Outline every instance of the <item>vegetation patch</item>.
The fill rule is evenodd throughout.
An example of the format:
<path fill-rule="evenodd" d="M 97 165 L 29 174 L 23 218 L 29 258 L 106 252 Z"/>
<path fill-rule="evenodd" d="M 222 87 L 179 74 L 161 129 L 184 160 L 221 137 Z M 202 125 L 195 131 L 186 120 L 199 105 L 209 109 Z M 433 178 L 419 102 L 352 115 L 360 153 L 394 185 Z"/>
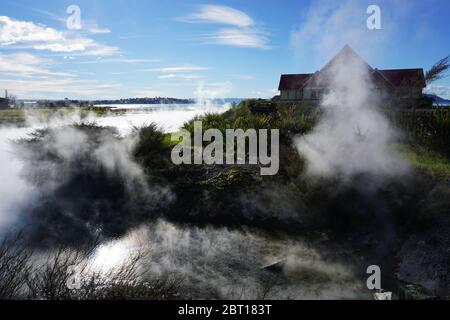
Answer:
<path fill-rule="evenodd" d="M 424 171 L 432 176 L 437 178 L 442 177 L 450 177 L 450 158 L 430 149 L 423 146 L 417 145 L 402 145 L 398 148 L 406 155 L 410 162 L 417 170 Z"/>

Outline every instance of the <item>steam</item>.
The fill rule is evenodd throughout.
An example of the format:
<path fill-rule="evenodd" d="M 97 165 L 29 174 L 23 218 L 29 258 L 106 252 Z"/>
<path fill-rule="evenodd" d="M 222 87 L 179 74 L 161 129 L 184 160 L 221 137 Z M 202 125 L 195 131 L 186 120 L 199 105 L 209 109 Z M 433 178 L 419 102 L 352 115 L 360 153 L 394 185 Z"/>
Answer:
<path fill-rule="evenodd" d="M 143 225 L 122 238 L 104 246 L 99 252 L 108 257 L 115 252 L 122 252 L 123 248 L 128 248 L 131 252 L 146 251 L 146 259 L 142 261 L 140 267 L 145 270 L 148 277 L 164 278 L 169 276 L 181 278 L 188 297 L 196 299 L 255 299 L 259 298 L 284 299 L 288 298 L 297 299 L 336 299 L 365 297 L 366 292 L 358 278 L 344 261 L 339 262 L 336 255 L 323 251 L 319 254 L 317 250 L 310 248 L 300 239 L 282 240 L 251 232 L 208 227 L 200 228 L 191 226 L 187 227 L 179 226 L 164 220 L 159 220 L 153 223 Z M 271 271 L 263 267 L 275 263 L 281 264 L 279 270 Z"/>
<path fill-rule="evenodd" d="M 375 89 L 370 77 L 371 69 L 361 60 L 346 49 L 344 49 L 342 54 L 328 66 L 322 70 L 317 81 L 330 89 L 321 102 L 324 113 L 320 121 L 311 133 L 296 139 L 296 146 L 299 153 L 307 160 L 307 173 L 311 175 L 330 176 L 340 176 L 344 178 L 350 178 L 355 175 L 365 173 L 381 176 L 391 176 L 405 173 L 409 165 L 392 147 L 398 136 L 395 130 L 379 110 L 381 103 L 379 94 Z"/>
<path fill-rule="evenodd" d="M 173 199 L 169 188 L 148 178 L 139 164 L 135 162 L 132 153 L 138 139 L 136 135 L 130 132 L 132 128 L 131 123 L 128 134 L 122 136 L 113 127 L 99 127 L 91 126 L 98 118 L 93 114 L 83 117 L 78 112 L 55 114 L 49 118 L 43 117 L 31 111 L 27 113 L 26 127 L 3 126 L 0 130 L 0 158 L 2 165 L 0 169 L 0 191 L 2 195 L 0 206 L 0 237 L 13 228 L 18 230 L 25 228 L 32 244 L 38 246 L 53 246 L 61 243 L 76 245 L 102 238 L 120 235 L 155 214 L 161 206 L 165 206 Z M 33 143 L 16 143 L 21 139 L 34 139 Z"/>
<path fill-rule="evenodd" d="M 50 115 L 31 109 L 25 109 L 26 121 L 23 127 L 1 125 L 0 130 L 0 190 L 2 197 L 0 204 L 0 236 L 12 227 L 21 228 L 32 223 L 35 219 L 45 225 L 45 217 L 52 214 L 39 213 L 37 217 L 35 211 L 41 206 L 44 212 L 46 204 L 51 204 L 50 208 L 64 211 L 63 217 L 76 217 L 80 214 L 72 211 L 87 211 L 81 206 L 83 195 L 90 208 L 96 207 L 94 217 L 102 216 L 98 212 L 101 203 L 94 203 L 85 190 L 78 190 L 69 182 L 77 177 L 94 173 L 100 174 L 104 170 L 108 181 L 116 183 L 115 191 L 124 185 L 128 209 L 138 207 L 141 215 L 147 212 L 150 216 L 153 210 L 170 202 L 172 196 L 168 187 L 146 180 L 146 175 L 131 155 L 133 147 L 137 142 L 137 137 L 132 135 L 133 128 L 155 122 L 166 130 L 177 130 L 183 123 L 197 115 L 213 110 L 222 112 L 230 106 L 214 106 L 210 100 L 214 94 L 209 94 L 209 87 L 202 89 L 202 100 L 209 108 L 186 106 L 167 107 L 149 111 L 145 110 L 128 112 L 124 115 L 99 117 L 92 113 L 54 111 Z M 32 150 L 26 147 L 18 147 L 16 140 L 30 138 L 38 129 L 47 131 L 46 137 L 39 145 L 39 150 Z M 95 123 L 106 128 L 94 140 L 89 132 L 73 124 L 89 124 Z M 58 157 L 60 161 L 47 161 L 38 157 L 44 154 Z M 88 226 L 92 229 L 90 236 L 95 237 L 95 226 Z M 107 210 L 106 197 L 101 210 Z M 62 190 L 66 190 L 63 196 L 55 194 Z"/>
<path fill-rule="evenodd" d="M 48 118 L 40 116 L 31 110 L 24 110 L 26 117 L 25 127 L 20 126 L 4 125 L 0 126 L 0 192 L 2 195 L 2 200 L 0 203 L 0 237 L 13 226 L 22 222 L 23 213 L 29 209 L 31 205 L 37 201 L 38 193 L 34 185 L 23 176 L 23 172 L 25 168 L 25 164 L 21 159 L 21 152 L 18 150 L 15 142 L 19 139 L 28 137 L 28 135 L 36 130 L 45 128 L 51 126 L 55 127 L 81 121 L 81 117 L 79 113 L 74 113 L 69 115 L 55 114 Z M 94 115 L 88 115 L 88 119 L 94 119 Z"/>
<path fill-rule="evenodd" d="M 9 128 L 0 128 L 0 192 L 1 196 L 0 207 L 0 237 L 7 230 L 9 226 L 17 222 L 19 216 L 22 211 L 26 209 L 28 203 L 33 197 L 34 192 L 33 187 L 24 180 L 20 178 L 20 173 L 24 165 L 15 157 L 14 151 L 11 145 L 11 140 L 15 139 L 18 136 L 25 134 L 27 130 L 23 128 Z"/>
<path fill-rule="evenodd" d="M 32 236 L 29 242 L 50 255 L 60 243 L 75 248 L 87 241 L 101 240 L 99 245 L 86 262 L 93 271 L 106 273 L 123 265 L 134 252 L 145 251 L 146 257 L 138 266 L 149 278 L 182 277 L 186 297 L 199 298 L 287 298 L 306 299 L 359 298 L 367 296 L 359 275 L 350 267 L 359 263 L 341 258 L 338 249 L 334 252 L 325 248 L 312 248 L 301 238 L 275 238 L 262 232 L 244 228 L 229 229 L 219 224 L 217 228 L 175 224 L 176 216 L 169 222 L 160 217 L 162 210 L 172 203 L 173 197 L 170 186 L 157 182 L 135 162 L 132 152 L 137 136 L 123 135 L 113 128 L 96 128 L 92 130 L 84 123 L 72 124 L 80 119 L 76 117 L 71 119 L 52 119 L 53 126 L 30 117 L 31 128 L 10 131 L 10 138 L 24 137 L 35 129 L 44 129 L 38 132 L 32 144 L 14 148 L 10 141 L 4 141 L 13 151 L 10 155 L 12 160 L 2 173 L 10 181 L 20 182 L 14 190 L 25 192 L 15 194 L 0 216 L 10 217 L 9 207 L 17 210 L 16 221 L 5 219 L 4 226 L 30 225 Z M 274 217 L 285 222 L 295 220 L 302 205 L 289 201 L 298 197 L 279 188 L 267 190 L 258 196 L 241 196 L 240 201 L 248 205 L 244 215 L 250 220 L 263 220 Z M 278 266 L 275 271 L 264 267 L 274 264 Z M 270 203 L 261 201 L 275 195 Z M 25 205 L 28 210 L 22 210 L 20 205 Z M 7 189 L 9 185 L 5 184 L 1 187 Z"/>
<path fill-rule="evenodd" d="M 212 83 L 206 84 L 200 81 L 194 93 L 196 102 L 201 108 L 202 112 L 218 112 L 217 107 L 214 102 L 214 100 L 222 98 L 226 96 L 230 92 L 232 88 L 232 84 L 228 82 L 222 83 Z M 230 108 L 230 104 L 227 103 L 223 105 L 222 113 L 223 112 Z"/>

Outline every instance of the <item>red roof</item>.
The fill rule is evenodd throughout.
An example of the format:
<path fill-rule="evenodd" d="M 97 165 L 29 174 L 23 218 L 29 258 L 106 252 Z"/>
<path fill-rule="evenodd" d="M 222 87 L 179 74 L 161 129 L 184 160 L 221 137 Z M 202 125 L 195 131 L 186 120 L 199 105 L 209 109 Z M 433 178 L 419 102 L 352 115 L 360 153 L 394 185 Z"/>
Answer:
<path fill-rule="evenodd" d="M 377 70 L 391 83 L 395 86 L 399 86 L 402 84 L 417 85 L 421 85 L 425 88 L 425 81 L 423 69 L 415 68 L 417 69 L 397 69 L 381 70 Z"/>
<path fill-rule="evenodd" d="M 284 74 L 286 75 L 281 75 L 279 86 L 279 90 L 283 90 L 296 89 L 302 88 L 305 82 L 310 78 L 312 74 Z"/>
<path fill-rule="evenodd" d="M 383 86 L 396 87 L 403 85 L 426 87 L 423 69 L 400 69 L 382 70 L 374 69 L 371 67 L 347 45 L 323 68 L 314 74 L 289 74 L 281 75 L 279 86 L 279 90 L 300 89 L 306 86 L 322 86 L 327 84 L 332 73 L 328 72 L 334 64 L 343 61 L 353 60 L 360 63 L 364 66 L 365 65 L 370 73 L 371 79 L 376 86 L 385 87 Z"/>
<path fill-rule="evenodd" d="M 379 84 L 385 81 L 395 88 L 401 85 L 406 85 L 426 87 L 423 69 L 402 69 L 380 70 L 375 69 L 372 74 L 372 78 L 375 83 Z M 281 76 L 278 90 L 302 89 L 305 84 L 314 74 L 286 74 Z M 310 85 L 318 85 L 315 81 Z"/>

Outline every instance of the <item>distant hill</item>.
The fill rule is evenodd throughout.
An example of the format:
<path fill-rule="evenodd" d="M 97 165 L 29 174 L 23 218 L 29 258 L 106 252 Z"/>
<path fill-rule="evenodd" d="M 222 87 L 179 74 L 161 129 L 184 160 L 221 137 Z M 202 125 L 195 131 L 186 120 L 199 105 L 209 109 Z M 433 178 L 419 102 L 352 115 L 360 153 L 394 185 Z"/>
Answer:
<path fill-rule="evenodd" d="M 92 104 L 96 105 L 123 104 L 191 104 L 196 103 L 196 99 L 183 99 L 163 97 L 156 97 L 154 98 L 133 98 L 110 100 L 100 100 L 88 101 Z M 237 104 L 244 99 L 236 98 L 217 98 L 215 99 L 211 99 L 211 102 L 216 104 L 233 103 Z"/>
<path fill-rule="evenodd" d="M 136 98 L 114 99 L 90 100 L 91 101 L 81 100 L 71 100 L 67 99 L 61 100 L 17 100 L 21 103 L 31 106 L 37 106 L 41 105 L 57 107 L 61 107 L 87 104 L 88 105 L 117 105 L 140 104 L 192 104 L 196 103 L 196 99 L 188 98 L 190 99 L 184 99 L 165 97 L 156 97 L 152 98 Z M 238 104 L 244 99 L 236 98 L 223 98 L 221 99 L 218 98 L 214 99 L 208 100 L 215 104 L 219 104 L 232 103 Z"/>
<path fill-rule="evenodd" d="M 434 103 L 439 104 L 443 104 L 450 105 L 450 100 L 448 100 L 433 94 L 423 94 L 423 96 L 427 98 L 432 100 Z"/>
<path fill-rule="evenodd" d="M 157 97 L 153 98 L 132 98 L 113 100 L 98 100 L 91 101 L 89 102 L 95 105 L 104 104 L 190 104 L 196 102 L 192 99 L 182 99 L 163 97 Z"/>

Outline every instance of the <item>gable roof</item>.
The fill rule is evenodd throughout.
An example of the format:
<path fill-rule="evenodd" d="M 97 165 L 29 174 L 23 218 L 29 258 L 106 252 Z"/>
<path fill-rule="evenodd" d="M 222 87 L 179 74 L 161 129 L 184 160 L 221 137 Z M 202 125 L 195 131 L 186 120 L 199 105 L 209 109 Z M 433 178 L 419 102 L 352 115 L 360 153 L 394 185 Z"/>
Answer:
<path fill-rule="evenodd" d="M 332 80 L 334 73 L 334 69 L 339 65 L 356 65 L 363 68 L 367 69 L 368 73 L 371 74 L 373 70 L 371 66 L 354 51 L 350 46 L 346 45 L 319 71 L 315 73 L 305 82 L 304 87 L 319 87 L 326 86 Z"/>
<path fill-rule="evenodd" d="M 300 89 L 306 87 L 318 87 L 325 86 L 332 76 L 332 70 L 333 66 L 343 61 L 348 63 L 350 61 L 353 63 L 361 65 L 367 69 L 371 80 L 378 87 L 388 87 L 393 88 L 402 85 L 418 86 L 425 87 L 425 81 L 423 69 L 398 69 L 384 70 L 374 69 L 350 47 L 347 45 L 334 57 L 319 71 L 313 74 L 290 74 L 281 76 L 279 86 L 279 90 Z"/>
<path fill-rule="evenodd" d="M 403 84 L 410 85 L 421 85 L 422 87 L 426 87 L 424 74 L 423 69 L 419 68 L 414 69 L 394 69 L 378 70 L 388 81 L 392 83 L 393 86 L 399 86 Z"/>
<path fill-rule="evenodd" d="M 285 74 L 281 76 L 278 90 L 284 90 L 297 89 L 302 88 L 305 82 L 310 78 L 312 74 Z"/>
<path fill-rule="evenodd" d="M 371 71 L 372 67 L 361 57 L 350 47 L 350 46 L 346 45 L 319 71 L 321 72 L 325 72 L 329 70 L 336 64 L 342 63 L 346 63 L 348 64 L 350 62 L 357 63 Z"/>

